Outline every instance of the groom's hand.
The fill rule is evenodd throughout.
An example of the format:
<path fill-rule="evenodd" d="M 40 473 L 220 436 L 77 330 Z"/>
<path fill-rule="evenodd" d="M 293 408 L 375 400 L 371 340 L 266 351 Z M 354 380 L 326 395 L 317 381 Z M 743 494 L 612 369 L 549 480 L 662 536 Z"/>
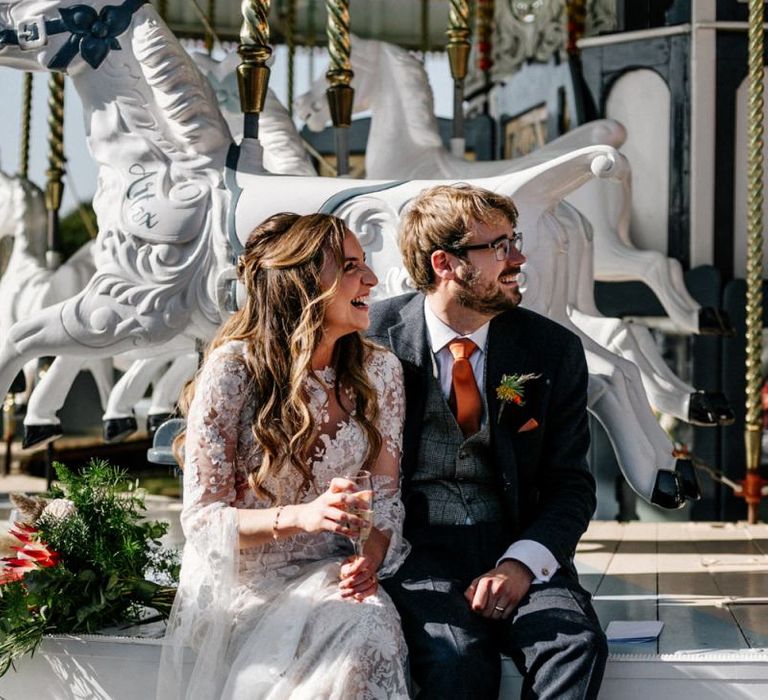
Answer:
<path fill-rule="evenodd" d="M 490 619 L 507 619 L 514 611 L 520 601 L 528 591 L 534 577 L 529 568 L 516 559 L 505 559 L 497 567 L 475 579 L 465 591 L 465 597 L 473 610 L 483 617 Z"/>

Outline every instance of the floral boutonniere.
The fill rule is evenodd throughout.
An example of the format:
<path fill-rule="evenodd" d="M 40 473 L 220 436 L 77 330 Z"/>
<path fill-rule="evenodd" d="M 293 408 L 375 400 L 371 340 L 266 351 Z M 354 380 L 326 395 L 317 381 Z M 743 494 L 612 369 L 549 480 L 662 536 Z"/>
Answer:
<path fill-rule="evenodd" d="M 525 385 L 528 381 L 539 378 L 540 374 L 529 373 L 520 375 L 516 374 L 509 375 L 503 374 L 500 385 L 496 388 L 497 398 L 504 404 L 513 403 L 522 408 L 525 404 Z"/>

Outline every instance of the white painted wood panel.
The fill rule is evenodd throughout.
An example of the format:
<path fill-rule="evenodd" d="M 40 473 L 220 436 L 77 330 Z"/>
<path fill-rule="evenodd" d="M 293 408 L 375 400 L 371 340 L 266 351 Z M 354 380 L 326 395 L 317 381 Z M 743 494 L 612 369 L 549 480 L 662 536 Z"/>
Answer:
<path fill-rule="evenodd" d="M 668 253 L 669 167 L 669 148 L 670 95 L 668 86 L 656 72 L 648 69 L 639 69 L 625 72 L 612 87 L 606 102 L 605 115 L 622 123 L 627 128 L 627 139 L 621 150 L 631 164 L 633 183 L 631 223 L 631 237 L 634 244 L 641 248 L 655 250 L 664 254 Z"/>

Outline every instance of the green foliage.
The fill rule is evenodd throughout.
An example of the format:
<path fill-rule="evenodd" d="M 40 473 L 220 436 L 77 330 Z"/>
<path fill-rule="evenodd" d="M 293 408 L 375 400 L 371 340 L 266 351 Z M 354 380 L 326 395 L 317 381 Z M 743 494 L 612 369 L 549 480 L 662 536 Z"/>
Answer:
<path fill-rule="evenodd" d="M 175 592 L 169 585 L 178 580 L 178 554 L 161 548 L 159 540 L 167 530 L 167 524 L 155 521 L 141 521 L 145 509 L 142 496 L 133 490 L 122 490 L 126 480 L 125 472 L 101 460 L 92 460 L 86 469 L 78 474 L 58 463 L 54 464 L 59 482 L 51 491 L 50 497 L 71 500 L 70 512 L 62 517 L 45 511 L 34 525 L 37 531 L 32 537 L 60 558 L 55 565 L 44 565 L 27 571 L 21 580 L 0 583 L 0 675 L 5 672 L 15 659 L 34 650 L 45 633 L 92 632 L 106 626 L 126 621 L 137 621 L 145 608 L 154 608 L 162 619 L 169 614 Z"/>
<path fill-rule="evenodd" d="M 88 231 L 83 221 L 83 216 L 89 217 L 92 226 L 96 226 L 95 214 L 90 202 L 85 202 L 82 209 L 76 209 L 70 212 L 61 218 L 59 222 L 59 234 L 62 257 L 63 260 L 67 260 L 72 255 L 83 245 L 90 240 Z"/>

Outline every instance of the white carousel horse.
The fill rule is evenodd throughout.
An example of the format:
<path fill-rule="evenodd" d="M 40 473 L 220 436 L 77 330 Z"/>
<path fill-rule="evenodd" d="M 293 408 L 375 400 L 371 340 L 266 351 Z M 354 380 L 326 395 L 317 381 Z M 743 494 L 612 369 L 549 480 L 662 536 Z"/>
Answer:
<path fill-rule="evenodd" d="M 366 154 L 367 177 L 485 177 L 524 168 L 561 153 L 594 143 L 604 143 L 617 147 L 624 142 L 626 134 L 622 126 L 613 120 L 598 120 L 577 128 L 528 156 L 510 161 L 473 162 L 453 155 L 442 145 L 433 111 L 432 94 L 423 65 L 405 49 L 383 42 L 352 37 L 352 50 L 356 111 L 371 111 L 371 122 Z M 652 251 L 637 251 L 628 242 L 629 205 L 631 200 L 630 173 L 628 169 L 621 180 L 591 182 L 567 196 L 593 225 L 594 247 L 589 231 L 581 227 L 587 238 L 586 246 L 578 246 L 591 259 L 585 264 L 574 258 L 575 270 L 589 270 L 589 274 L 574 275 L 568 299 L 570 308 L 576 309 L 572 322 L 585 334 L 613 352 L 637 364 L 645 391 L 655 407 L 684 421 L 705 425 L 732 422 L 733 417 L 722 394 L 700 392 L 677 378 L 660 357 L 647 328 L 629 326 L 620 320 L 604 318 L 594 305 L 593 281 L 600 276 L 592 272 L 603 258 L 618 266 L 621 259 L 632 261 L 632 270 L 641 259 L 647 270 L 652 270 L 656 278 L 652 282 L 669 304 L 670 313 L 687 332 L 697 332 L 700 306 L 684 291 L 685 301 L 676 289 L 674 274 L 666 274 L 663 265 L 680 270 L 679 263 Z M 324 79 L 320 78 L 295 103 L 296 111 L 312 130 L 323 129 L 329 118 Z"/>
<path fill-rule="evenodd" d="M 380 120 L 373 119 L 366 152 L 366 170 L 369 178 L 400 177 L 405 173 L 412 177 L 455 177 L 465 164 L 443 147 L 432 108 L 428 79 L 421 63 L 402 48 L 375 40 L 364 40 L 353 36 L 351 57 L 354 74 L 355 107 L 358 111 L 371 110 L 383 116 Z M 722 332 L 722 322 L 715 309 L 702 309 L 685 287 L 680 262 L 653 251 L 636 249 L 629 236 L 629 219 L 619 220 L 625 197 L 622 190 L 629 188 L 629 172 L 626 181 L 619 183 L 596 183 L 569 197 L 594 225 L 597 242 L 595 249 L 595 279 L 603 281 L 642 281 L 654 291 L 671 320 L 685 333 Z M 603 143 L 619 148 L 627 138 L 624 128 L 615 121 L 602 119 L 591 123 L 578 133 L 578 141 L 571 140 L 577 134 L 565 135 L 563 145 L 570 149 L 594 143 Z M 330 118 L 324 92 L 326 83 L 320 77 L 307 93 L 295 101 L 297 113 L 314 131 L 322 130 Z M 474 177 L 493 176 L 517 166 L 512 161 L 472 162 Z M 562 146 L 551 144 L 560 151 Z"/>
<path fill-rule="evenodd" d="M 184 385 L 194 374 L 198 365 L 198 355 L 192 346 L 189 351 L 180 355 L 173 353 L 136 361 L 122 376 L 112 391 L 104 416 L 104 438 L 109 442 L 116 442 L 138 429 L 133 407 L 144 396 L 149 384 L 153 384 L 152 398 L 147 418 L 147 427 L 151 433 L 174 413 L 176 402 Z M 316 172 L 297 132 L 289 113 L 272 92 L 268 90 L 264 108 L 259 121 L 259 140 L 264 150 L 264 167 L 270 173 L 315 176 Z M 213 89 L 218 106 L 229 127 L 234 139 L 239 141 L 242 136 L 242 122 L 235 69 L 240 60 L 236 53 L 231 53 L 221 62 L 201 53 L 191 53 L 192 58 Z"/>
<path fill-rule="evenodd" d="M 212 245 L 213 232 L 224 228 L 227 194 L 222 177 L 230 136 L 215 105 L 209 88 L 169 31 L 150 8 L 137 1 L 111 7 L 102 2 L 90 7 L 79 5 L 60 15 L 57 2 L 12 2 L 9 13 L 1 14 L 0 63 L 33 69 L 49 66 L 68 69 L 84 104 L 90 148 L 100 165 L 99 184 L 93 203 L 101 226 L 94 250 L 96 272 L 84 290 L 65 301 L 15 324 L 5 338 L 0 356 L 0 385 L 25 357 L 59 355 L 47 375 L 39 395 L 66 395 L 74 375 L 72 367 L 86 357 L 108 357 L 129 351 L 151 357 L 162 344 L 187 334 L 186 350 L 194 346 L 194 337 L 209 338 L 220 319 L 213 295 L 214 280 L 204 272 L 221 264 L 216 255 L 226 256 L 226 247 Z M 25 40 L 37 32 L 38 41 L 31 47 Z M 96 72 L 88 64 L 101 66 Z"/>
<path fill-rule="evenodd" d="M 36 311 L 68 297 L 82 289 L 95 270 L 91 252 L 91 242 L 87 243 L 54 272 L 46 268 L 45 260 L 47 229 L 47 217 L 43 192 L 34 184 L 19 176 L 9 176 L 0 170 L 0 239 L 9 238 L 13 240 L 13 247 L 0 283 L 0 337 L 4 336 L 14 323 Z M 107 360 L 86 361 L 77 369 L 84 369 L 91 372 L 103 408 L 112 387 L 112 363 Z M 16 405 L 25 405 L 36 382 L 37 362 L 29 362 L 23 368 L 27 390 L 16 397 Z M 30 400 L 25 420 L 34 421 L 40 407 Z"/>
<path fill-rule="evenodd" d="M 100 166 L 99 186 L 93 203 L 100 223 L 95 249 L 96 272 L 84 291 L 13 326 L 0 347 L 0 391 L 9 386 L 18 368 L 31 358 L 43 355 L 105 357 L 132 350 L 150 358 L 168 349 L 169 341 L 186 348 L 191 338 L 210 338 L 222 316 L 219 301 L 233 276 L 231 258 L 254 225 L 275 211 L 290 210 L 306 213 L 320 209 L 340 215 L 367 240 L 367 253 L 393 293 L 403 273 L 389 269 L 399 267 L 399 254 L 393 238 L 399 212 L 415 194 L 437 181 L 379 182 L 267 175 L 262 168 L 260 144 L 248 140 L 241 146 L 237 172 L 230 178 L 235 202 L 223 185 L 225 159 L 231 142 L 210 90 L 185 53 L 151 7 L 129 0 L 119 6 L 105 6 L 104 0 L 92 3 L 95 10 L 77 5 L 78 22 L 72 22 L 72 11 L 58 14 L 56 2 L 16 0 L 10 14 L 0 14 L 0 64 L 24 69 L 67 68 L 83 102 L 90 147 Z M 522 223 L 530 230 L 544 229 L 561 197 L 593 177 L 621 170 L 624 159 L 610 146 L 592 146 L 509 175 L 479 180 L 478 184 L 517 198 L 524 213 Z M 622 449 L 627 451 L 628 480 L 644 498 L 678 506 L 680 494 L 673 456 L 659 463 L 637 449 L 638 439 L 625 424 Z M 29 46 L 25 37 L 33 36 L 32 22 L 39 38 L 47 33 L 45 45 Z M 232 207 L 233 237 L 226 224 Z M 542 255 L 548 262 L 553 250 Z"/>
<path fill-rule="evenodd" d="M 151 432 L 173 413 L 176 400 L 184 384 L 196 372 L 197 355 L 191 342 L 189 352 L 137 360 L 129 366 L 111 390 L 111 370 L 108 366 L 96 377 L 104 410 L 103 423 L 104 438 L 108 442 L 119 441 L 138 429 L 134 407 L 144 396 L 150 384 L 154 386 L 146 422 Z M 56 292 L 52 294 L 44 292 L 51 278 L 44 265 L 46 215 L 42 203 L 42 193 L 33 186 L 24 190 L 34 195 L 40 215 L 36 232 L 39 239 L 30 243 L 40 258 L 32 263 L 23 261 L 24 250 L 19 247 L 13 259 L 13 274 L 6 278 L 7 285 L 3 289 L 13 290 L 11 303 L 0 317 L 0 329 L 8 329 L 12 322 L 40 306 L 41 294 L 46 294 L 45 305 L 70 297 L 82 289 L 95 270 L 89 245 L 73 258 L 71 263 L 56 274 L 55 288 L 62 290 L 61 279 L 77 264 L 75 278 L 70 274 L 66 275 L 69 283 L 65 293 Z M 265 165 L 270 172 L 311 175 L 315 172 L 287 111 L 269 90 L 264 117 L 260 121 L 260 139 L 265 148 Z M 25 420 L 25 445 L 30 446 L 60 436 L 60 422 L 56 414 L 63 404 L 67 392 L 44 388 L 36 394 Z M 220 63 L 203 54 L 194 54 L 193 58 L 213 85 L 218 104 L 229 124 L 236 125 L 242 120 L 236 93 L 237 89 L 234 72 L 238 57 Z M 70 362 L 59 362 L 51 376 L 63 386 L 83 368 Z M 30 363 L 25 371 L 30 389 L 34 376 L 34 363 Z M 31 275 L 35 275 L 20 292 L 18 287 Z M 13 219 L 6 218 L 8 226 Z"/>

